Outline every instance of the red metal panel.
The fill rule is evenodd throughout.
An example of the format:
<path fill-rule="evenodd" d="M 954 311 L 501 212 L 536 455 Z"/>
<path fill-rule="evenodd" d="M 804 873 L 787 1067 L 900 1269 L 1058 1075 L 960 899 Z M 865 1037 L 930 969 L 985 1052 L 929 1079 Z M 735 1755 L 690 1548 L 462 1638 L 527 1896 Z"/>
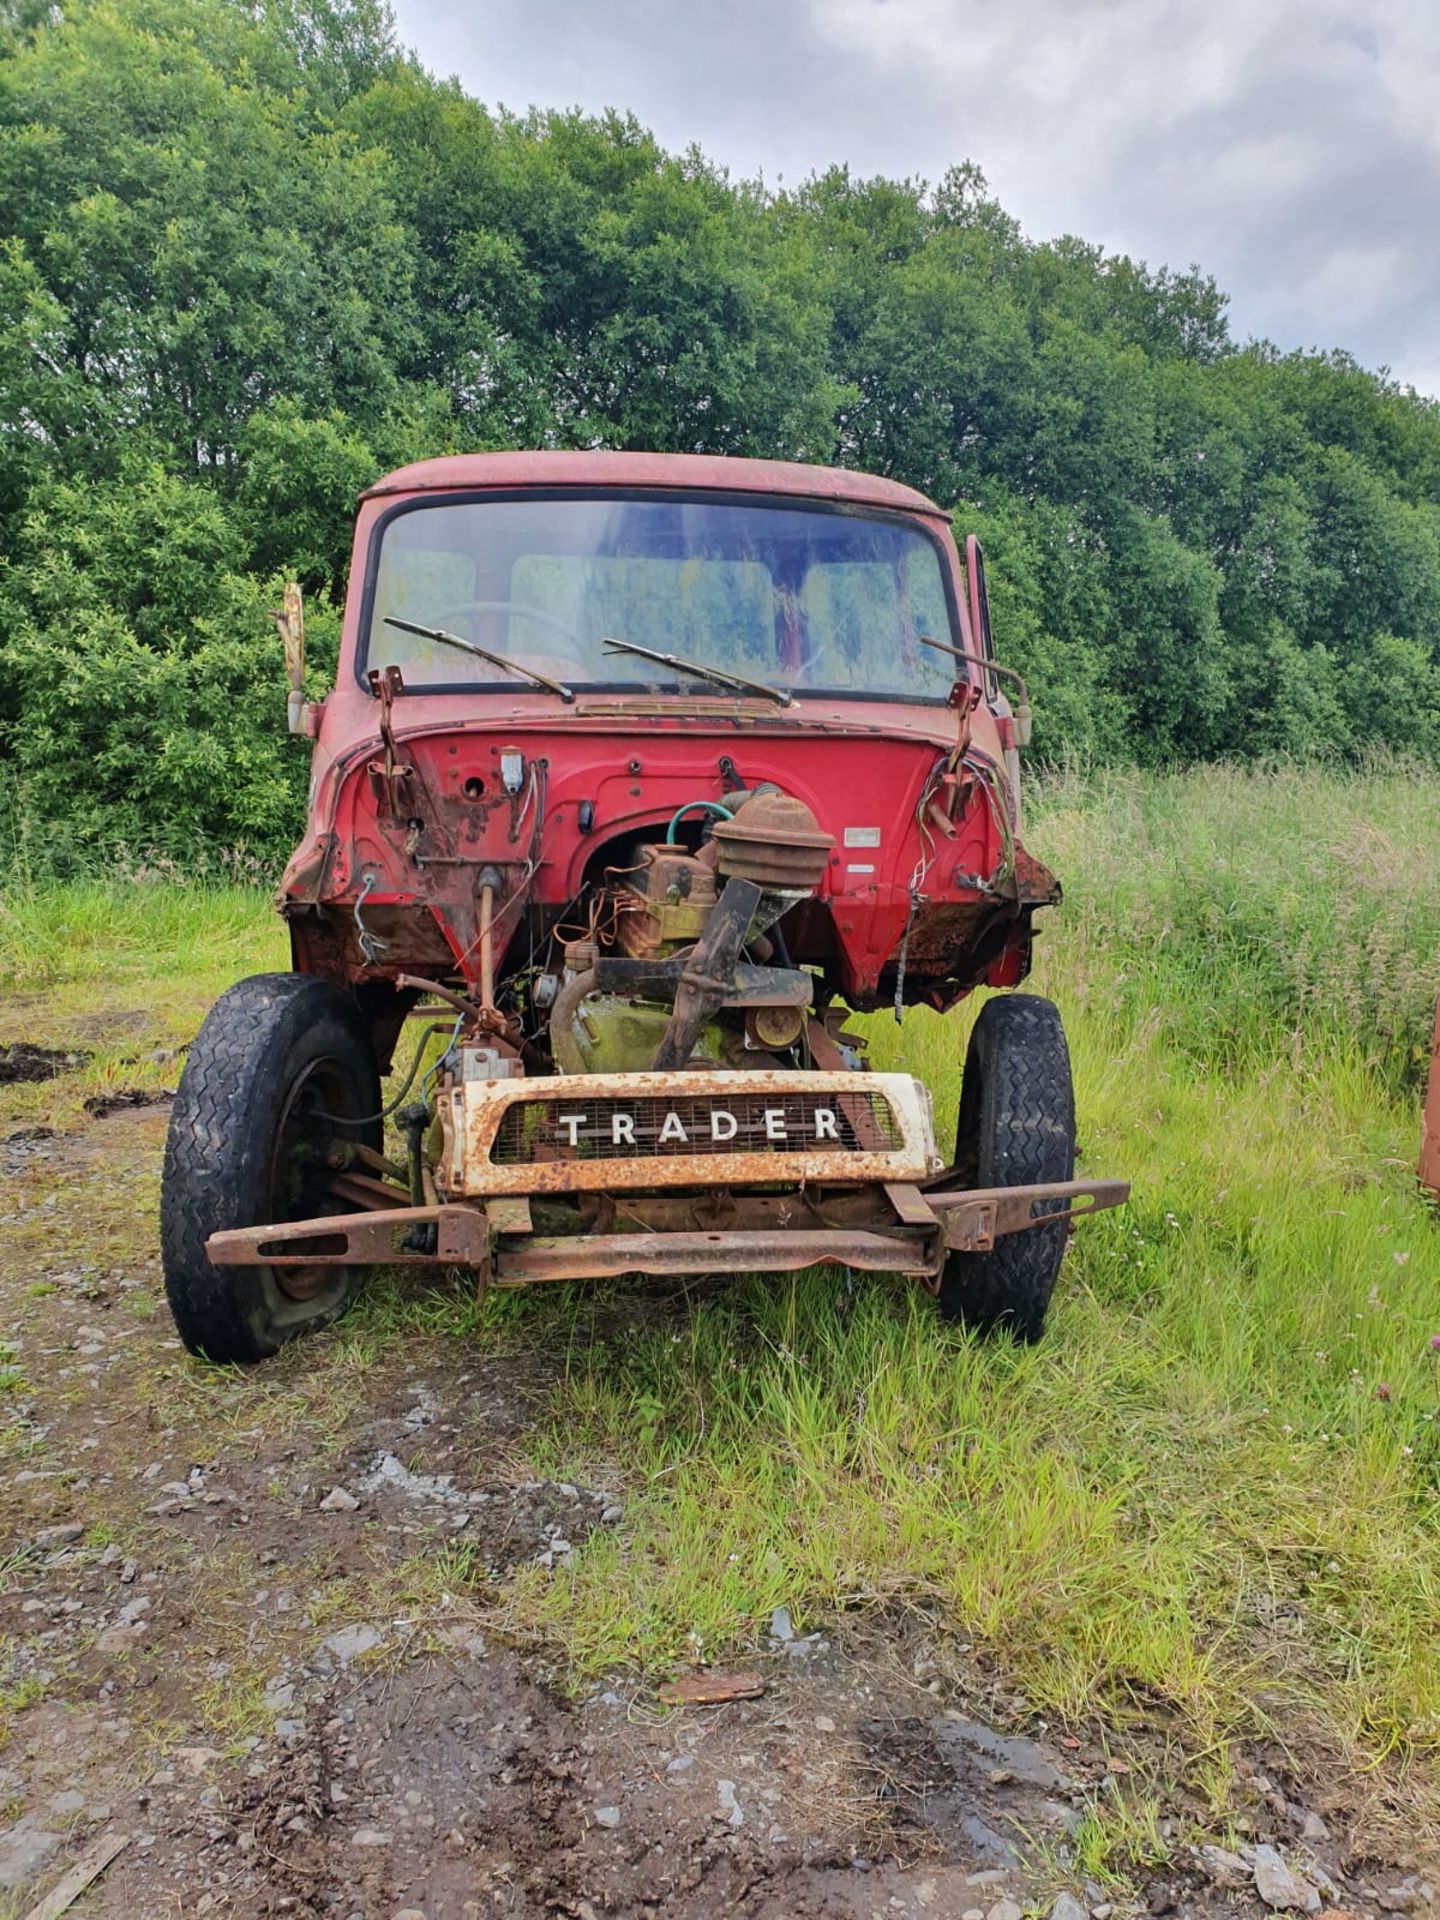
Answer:
<path fill-rule="evenodd" d="M 407 691 L 393 706 L 394 759 L 411 771 L 399 785 L 377 763 L 378 702 L 354 677 L 361 594 L 349 594 L 337 680 L 317 725 L 308 826 L 281 884 L 286 910 L 328 909 L 296 923 L 296 964 L 346 980 L 435 972 L 447 962 L 477 986 L 476 861 L 494 864 L 502 877 L 497 959 L 520 933 L 516 887 L 542 912 L 575 898 L 588 859 L 605 839 L 649 830 L 658 839 L 676 807 L 721 793 L 719 765 L 729 757 L 753 786 L 767 780 L 803 802 L 837 839 L 812 914 L 796 931 L 798 960 L 821 961 L 852 1004 L 874 1003 L 904 941 L 907 994 L 945 1006 L 963 989 L 946 985 L 958 956 L 983 951 L 982 975 L 991 985 L 1016 985 L 1028 966 L 1029 908 L 1056 895 L 1053 881 L 1018 852 L 1016 873 L 1006 870 L 995 801 L 973 769 L 1005 764 L 998 714 L 990 705 L 807 696 L 783 711 L 767 700 L 686 690 L 683 698 L 583 691 L 570 706 L 539 688 L 478 689 L 473 693 Z M 909 514 L 938 535 L 969 647 L 968 583 L 945 515 L 927 498 L 890 480 L 842 470 L 702 456 L 542 451 L 455 456 L 398 470 L 366 494 L 357 523 L 351 582 L 362 581 L 374 524 L 399 498 L 449 491 L 571 485 L 725 490 L 820 500 Z M 527 815 L 522 835 L 493 775 L 501 745 L 545 763 L 544 833 L 531 844 L 539 807 Z M 976 758 L 917 819 L 917 804 L 941 756 L 964 745 Z M 353 909 L 369 874 L 364 917 L 380 943 L 362 958 L 352 929 Z M 407 839 L 417 818 L 427 822 L 421 862 Z M 485 803 L 468 806 L 463 791 L 484 782 Z"/>
<path fill-rule="evenodd" d="M 360 497 L 365 500 L 437 490 L 571 486 L 683 488 L 790 495 L 922 514 L 949 523 L 948 516 L 924 495 L 898 482 L 858 472 L 794 463 L 717 456 L 639 452 L 542 450 L 453 455 L 414 463 L 382 477 Z"/>

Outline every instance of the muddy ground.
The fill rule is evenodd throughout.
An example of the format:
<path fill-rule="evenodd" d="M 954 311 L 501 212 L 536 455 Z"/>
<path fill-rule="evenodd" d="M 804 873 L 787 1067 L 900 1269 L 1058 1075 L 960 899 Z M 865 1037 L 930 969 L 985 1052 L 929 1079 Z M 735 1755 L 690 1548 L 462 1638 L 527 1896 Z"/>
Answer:
<path fill-rule="evenodd" d="M 544 1352 L 497 1360 L 465 1341 L 410 1333 L 344 1365 L 327 1335 L 245 1379 L 203 1374 L 181 1355 L 162 1302 L 152 1219 L 167 1112 L 164 1100 L 57 1101 L 54 1126 L 13 1101 L 15 1087 L 75 1073 L 80 1050 L 46 1063 L 12 1049 L 0 1066 L 0 1336 L 7 1340 L 0 1485 L 0 1920 L 24 1914 L 104 1834 L 126 1845 L 72 1909 L 83 1916 L 537 1916 L 972 1916 L 1262 1913 L 1280 1902 L 1366 1914 L 1426 1910 L 1435 1858 L 1371 1781 L 1300 1790 L 1281 1750 L 1247 1757 L 1226 1828 L 1164 1779 L 1164 1727 L 1128 1727 L 1124 1759 L 1103 1729 L 1048 1729 L 982 1664 L 937 1666 L 923 1621 L 852 1623 L 797 1641 L 782 1615 L 752 1665 L 766 1686 L 758 1700 L 666 1710 L 651 1679 L 619 1675 L 575 1693 L 542 1648 L 511 1633 L 504 1598 L 514 1570 L 537 1562 L 558 1580 L 593 1529 L 626 1527 L 623 1474 L 535 1481 L 516 1444 L 554 1377 Z M 1096 1811 L 1125 1801 L 1141 1772 L 1160 1795 L 1126 1878 L 1109 1878 L 1086 1838 Z"/>

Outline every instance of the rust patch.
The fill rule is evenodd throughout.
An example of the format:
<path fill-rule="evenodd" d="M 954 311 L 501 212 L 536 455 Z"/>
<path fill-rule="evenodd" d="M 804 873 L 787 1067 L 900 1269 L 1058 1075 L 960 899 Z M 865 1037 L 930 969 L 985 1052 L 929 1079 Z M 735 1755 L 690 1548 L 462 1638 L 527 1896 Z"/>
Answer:
<path fill-rule="evenodd" d="M 927 1092 L 909 1075 L 764 1070 L 687 1072 L 567 1075 L 538 1079 L 461 1083 L 439 1102 L 446 1147 L 436 1179 L 451 1196 L 651 1190 L 676 1187 L 792 1185 L 926 1180 L 938 1168 Z M 868 1109 L 882 1136 L 874 1145 L 841 1130 L 841 1096 Z M 529 1135 L 523 1114 L 518 1120 L 521 1140 L 534 1139 L 536 1158 L 518 1158 L 506 1125 L 512 1110 L 543 1104 L 546 1113 Z"/>
<path fill-rule="evenodd" d="M 658 1689 L 658 1698 L 663 1705 L 706 1705 L 758 1698 L 766 1691 L 766 1683 L 759 1675 L 744 1673 L 697 1673 L 678 1676 Z"/>

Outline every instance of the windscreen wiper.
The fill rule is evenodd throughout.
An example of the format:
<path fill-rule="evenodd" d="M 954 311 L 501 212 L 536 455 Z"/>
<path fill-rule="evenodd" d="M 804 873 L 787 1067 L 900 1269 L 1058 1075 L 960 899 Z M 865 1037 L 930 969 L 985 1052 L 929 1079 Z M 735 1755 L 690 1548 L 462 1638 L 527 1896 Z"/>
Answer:
<path fill-rule="evenodd" d="M 672 654 L 653 650 L 624 640 L 606 638 L 600 643 L 606 653 L 624 653 L 640 657 L 670 668 L 678 673 L 687 674 L 722 685 L 768 697 L 787 708 L 792 702 L 792 695 L 787 691 L 751 681 L 722 669 L 701 665 Z"/>
<path fill-rule="evenodd" d="M 572 689 L 505 656 L 493 652 L 475 643 L 441 629 L 428 627 L 396 616 L 386 615 L 383 622 L 401 630 L 450 646 L 479 658 L 500 669 L 518 674 L 569 702 L 575 697 Z"/>

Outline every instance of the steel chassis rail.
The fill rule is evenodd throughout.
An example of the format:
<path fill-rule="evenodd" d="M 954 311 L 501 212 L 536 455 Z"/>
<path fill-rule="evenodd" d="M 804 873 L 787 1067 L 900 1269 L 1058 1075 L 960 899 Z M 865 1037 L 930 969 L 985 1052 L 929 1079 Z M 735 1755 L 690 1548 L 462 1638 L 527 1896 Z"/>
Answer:
<path fill-rule="evenodd" d="M 542 1236 L 496 1229 L 481 1205 L 372 1206 L 368 1211 L 218 1232 L 207 1240 L 206 1255 L 215 1266 L 423 1265 L 474 1269 L 485 1283 L 508 1286 L 636 1274 L 673 1275 L 725 1272 L 799 1271 L 822 1263 L 912 1276 L 933 1285 L 950 1251 L 984 1253 L 1009 1234 L 1072 1221 L 1125 1203 L 1130 1184 L 1111 1180 L 969 1190 L 891 1184 L 875 1190 L 889 1210 L 889 1225 L 779 1226 Z"/>

